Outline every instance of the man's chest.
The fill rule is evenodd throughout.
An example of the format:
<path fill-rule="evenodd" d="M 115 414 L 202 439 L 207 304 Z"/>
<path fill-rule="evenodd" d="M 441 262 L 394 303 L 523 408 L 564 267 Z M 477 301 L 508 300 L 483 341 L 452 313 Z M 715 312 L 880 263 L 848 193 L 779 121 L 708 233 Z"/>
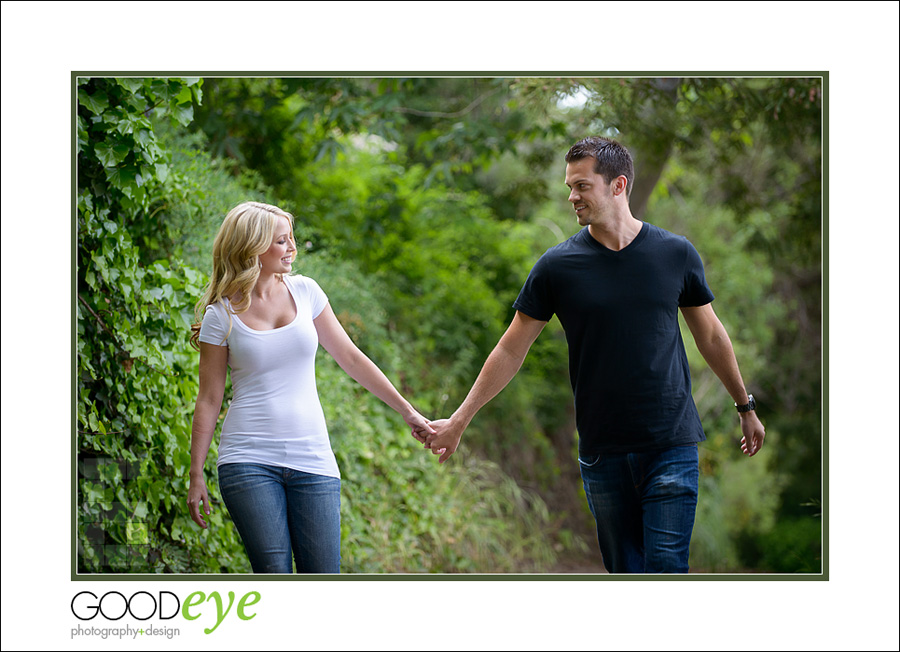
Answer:
<path fill-rule="evenodd" d="M 554 272 L 551 290 L 555 311 L 564 326 L 568 323 L 617 324 L 640 326 L 643 321 L 677 318 L 677 310 L 684 283 L 682 274 L 664 261 L 655 260 L 650 256 L 627 261 L 582 259 L 578 265 L 567 264 Z"/>

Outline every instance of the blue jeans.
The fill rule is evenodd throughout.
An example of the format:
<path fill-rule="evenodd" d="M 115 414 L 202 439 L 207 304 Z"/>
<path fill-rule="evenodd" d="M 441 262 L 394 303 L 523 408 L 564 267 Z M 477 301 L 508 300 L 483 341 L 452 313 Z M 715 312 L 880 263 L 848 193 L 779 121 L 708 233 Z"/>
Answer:
<path fill-rule="evenodd" d="M 292 552 L 298 573 L 340 573 L 340 479 L 270 465 L 230 463 L 218 467 L 219 485 L 223 500 L 238 530 L 255 573 L 293 573 Z"/>
<path fill-rule="evenodd" d="M 696 444 L 646 453 L 603 454 L 579 458 L 582 477 L 589 506 L 597 524 L 598 539 L 604 564 L 609 573 L 688 573 L 689 547 L 697 503 L 699 476 L 699 456 Z"/>

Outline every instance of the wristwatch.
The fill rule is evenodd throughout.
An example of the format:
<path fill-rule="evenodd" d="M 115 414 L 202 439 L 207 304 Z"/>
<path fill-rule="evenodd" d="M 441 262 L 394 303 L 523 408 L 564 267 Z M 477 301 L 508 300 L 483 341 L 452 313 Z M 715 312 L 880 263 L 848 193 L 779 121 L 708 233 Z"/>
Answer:
<path fill-rule="evenodd" d="M 743 413 L 756 410 L 756 402 L 752 394 L 748 395 L 749 402 L 743 405 L 739 405 L 735 403 L 736 408 L 739 413 Z"/>

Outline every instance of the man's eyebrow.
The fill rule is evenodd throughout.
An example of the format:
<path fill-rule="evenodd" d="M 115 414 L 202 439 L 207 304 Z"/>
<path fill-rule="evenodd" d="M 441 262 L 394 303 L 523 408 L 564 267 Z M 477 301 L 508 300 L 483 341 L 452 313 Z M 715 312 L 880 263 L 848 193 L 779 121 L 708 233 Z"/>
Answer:
<path fill-rule="evenodd" d="M 573 181 L 572 184 L 584 183 L 588 183 L 588 179 L 581 178 Z M 571 187 L 571 185 L 567 180 L 565 184 L 569 187 Z"/>

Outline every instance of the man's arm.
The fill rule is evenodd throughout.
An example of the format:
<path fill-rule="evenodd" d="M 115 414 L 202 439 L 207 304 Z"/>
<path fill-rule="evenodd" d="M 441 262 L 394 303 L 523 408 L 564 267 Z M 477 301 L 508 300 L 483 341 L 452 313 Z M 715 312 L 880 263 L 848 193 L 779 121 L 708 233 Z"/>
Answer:
<path fill-rule="evenodd" d="M 437 434 L 427 436 L 425 446 L 437 454 L 443 449 L 439 462 L 443 463 L 456 451 L 462 434 L 477 412 L 506 386 L 519 370 L 531 346 L 547 323 L 530 317 L 521 312 L 517 311 L 509 327 L 486 361 L 466 399 L 449 419 L 436 421 L 430 424 Z"/>
<path fill-rule="evenodd" d="M 716 315 L 711 304 L 698 307 L 682 308 L 682 313 L 701 354 L 737 404 L 744 405 L 750 400 L 741 376 L 731 341 L 724 327 Z M 763 445 L 765 430 L 754 409 L 748 412 L 740 413 L 741 425 L 743 436 L 741 442 L 742 451 L 749 456 L 755 455 Z"/>

